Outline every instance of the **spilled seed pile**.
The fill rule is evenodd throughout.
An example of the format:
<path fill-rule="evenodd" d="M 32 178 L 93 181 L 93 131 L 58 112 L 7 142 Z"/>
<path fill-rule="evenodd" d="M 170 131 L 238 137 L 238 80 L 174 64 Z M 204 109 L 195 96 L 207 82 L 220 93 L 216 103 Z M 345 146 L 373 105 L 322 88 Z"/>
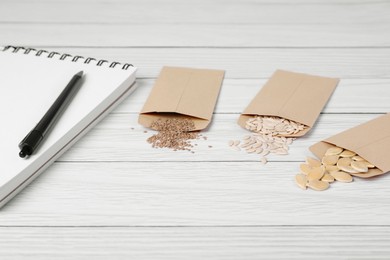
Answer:
<path fill-rule="evenodd" d="M 320 191 L 328 189 L 330 185 L 333 181 L 345 182 L 353 182 L 353 175 L 359 176 L 361 174 L 367 173 L 369 169 L 376 167 L 367 161 L 365 159 L 353 152 L 336 146 L 335 146 L 328 149 L 321 161 L 315 159 L 307 156 L 306 163 L 300 165 L 300 174 L 295 175 L 295 180 L 297 185 L 304 190 L 308 187 L 314 190 Z"/>
<path fill-rule="evenodd" d="M 194 122 L 192 120 L 179 118 L 172 118 L 168 119 L 158 119 L 152 123 L 150 127 L 158 131 L 157 133 L 147 139 L 147 142 L 151 144 L 155 148 L 167 148 L 175 150 L 173 151 L 181 150 L 185 150 L 193 152 L 192 149 L 195 146 L 191 144 L 191 140 L 199 139 L 202 135 L 197 131 L 193 131 L 195 128 Z"/>
<path fill-rule="evenodd" d="M 254 116 L 246 121 L 245 128 L 254 133 L 244 136 L 243 140 L 230 140 L 228 144 L 235 150 L 239 151 L 243 149 L 248 153 L 255 153 L 260 155 L 260 161 L 264 164 L 268 162 L 266 156 L 271 153 L 280 155 L 284 155 L 288 154 L 289 146 L 296 138 L 285 137 L 282 135 L 290 135 L 295 134 L 307 128 L 306 126 L 290 120 L 278 117 L 270 116 Z"/>

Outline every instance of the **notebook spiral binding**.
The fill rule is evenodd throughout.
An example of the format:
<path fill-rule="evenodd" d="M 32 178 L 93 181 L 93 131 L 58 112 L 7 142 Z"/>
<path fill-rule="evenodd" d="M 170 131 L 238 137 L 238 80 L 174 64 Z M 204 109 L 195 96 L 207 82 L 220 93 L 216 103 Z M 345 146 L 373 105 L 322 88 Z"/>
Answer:
<path fill-rule="evenodd" d="M 88 65 L 91 61 L 95 61 L 97 66 L 101 66 L 106 63 L 107 63 L 110 68 L 113 68 L 118 65 L 122 65 L 122 69 L 126 71 L 129 67 L 133 67 L 133 65 L 128 63 L 124 63 L 123 65 L 119 62 L 110 62 L 106 60 L 98 60 L 94 58 L 88 57 L 86 58 L 82 56 L 76 55 L 75 56 L 65 53 L 62 54 L 54 51 L 50 52 L 45 50 L 38 50 L 33 48 L 14 46 L 8 45 L 3 48 L 3 51 L 7 51 L 12 50 L 13 53 L 20 52 L 18 51 L 24 50 L 24 54 L 30 54 L 31 51 L 35 52 L 35 56 L 47 55 L 47 58 L 50 58 L 59 57 L 59 60 L 71 60 L 71 62 L 77 62 L 81 59 L 84 59 L 84 63 Z"/>

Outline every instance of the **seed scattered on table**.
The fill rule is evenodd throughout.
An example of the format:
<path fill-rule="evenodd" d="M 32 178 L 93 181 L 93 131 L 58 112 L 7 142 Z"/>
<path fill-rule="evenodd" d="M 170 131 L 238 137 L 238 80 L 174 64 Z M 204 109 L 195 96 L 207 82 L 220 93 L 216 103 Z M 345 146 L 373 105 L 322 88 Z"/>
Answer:
<path fill-rule="evenodd" d="M 317 167 L 321 166 L 321 162 L 318 160 L 311 157 L 307 157 L 306 162 L 309 166 L 313 167 Z"/>
<path fill-rule="evenodd" d="M 284 135 L 292 135 L 307 128 L 306 126 L 293 121 L 278 117 L 264 116 L 255 116 L 248 119 L 246 122 L 245 128 L 252 132 L 250 135 L 245 135 L 242 139 L 242 141 L 238 140 L 231 140 L 227 143 L 233 149 L 238 151 L 243 150 L 250 154 L 259 154 L 261 162 L 264 164 L 268 161 L 266 157 L 269 153 L 277 155 L 288 155 L 289 146 L 296 138 L 288 137 L 284 137 Z"/>
<path fill-rule="evenodd" d="M 295 177 L 296 184 L 301 188 L 305 190 L 306 190 L 307 186 L 307 176 L 303 174 L 297 174 Z"/>
<path fill-rule="evenodd" d="M 151 128 L 157 130 L 158 132 L 146 140 L 155 148 L 167 148 L 175 150 L 183 150 L 192 151 L 193 146 L 191 143 L 192 140 L 199 139 L 201 136 L 199 131 L 194 131 L 195 125 L 193 121 L 188 119 L 174 118 L 168 119 L 158 119 L 151 124 Z"/>
<path fill-rule="evenodd" d="M 295 176 L 295 181 L 298 187 L 305 189 L 309 187 L 314 190 L 321 191 L 328 189 L 330 183 L 337 181 L 346 183 L 349 182 L 353 182 L 353 174 L 363 174 L 368 172 L 370 168 L 375 168 L 375 166 L 367 161 L 362 157 L 351 151 L 335 146 L 329 148 L 321 160 L 321 162 L 311 157 L 307 157 L 306 162 L 300 165 L 300 173 Z"/>
<path fill-rule="evenodd" d="M 318 180 L 310 180 L 309 182 L 308 180 L 307 186 L 314 190 L 321 191 L 325 190 L 329 188 L 329 183 L 324 181 Z"/>

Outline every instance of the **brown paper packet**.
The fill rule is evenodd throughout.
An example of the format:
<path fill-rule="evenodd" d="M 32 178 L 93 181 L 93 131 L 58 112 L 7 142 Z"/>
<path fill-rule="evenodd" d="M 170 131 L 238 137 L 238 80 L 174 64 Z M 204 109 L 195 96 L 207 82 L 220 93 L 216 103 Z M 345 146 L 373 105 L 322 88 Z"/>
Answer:
<path fill-rule="evenodd" d="M 138 122 L 145 127 L 150 127 L 152 122 L 158 119 L 171 118 L 189 118 L 195 123 L 195 130 L 201 130 L 207 127 L 211 120 L 214 109 L 224 76 L 224 71 L 220 70 L 199 69 L 172 67 L 163 67 L 157 80 L 139 116 Z"/>
<path fill-rule="evenodd" d="M 322 158 L 328 148 L 334 145 L 353 151 L 377 167 L 379 169 L 369 169 L 368 173 L 356 174 L 353 175 L 365 178 L 383 174 L 390 171 L 390 113 L 389 113 L 345 131 L 333 136 L 313 145 L 309 148 L 317 157 Z"/>
<path fill-rule="evenodd" d="M 238 120 L 238 124 L 244 128 L 248 119 L 256 115 L 267 116 L 275 116 L 284 118 L 306 125 L 308 128 L 293 135 L 287 135 L 290 137 L 297 137 L 305 135 L 313 126 L 320 113 L 339 82 L 339 79 L 322 77 L 299 73 L 277 70 L 258 93 L 241 115 Z"/>

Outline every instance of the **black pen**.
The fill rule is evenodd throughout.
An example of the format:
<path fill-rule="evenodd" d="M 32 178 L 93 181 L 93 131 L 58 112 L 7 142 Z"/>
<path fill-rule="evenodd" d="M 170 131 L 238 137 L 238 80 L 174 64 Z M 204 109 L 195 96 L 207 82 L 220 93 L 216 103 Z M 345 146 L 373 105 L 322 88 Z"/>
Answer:
<path fill-rule="evenodd" d="M 21 150 L 19 154 L 20 157 L 23 158 L 32 154 L 33 154 L 50 129 L 54 124 L 59 117 L 70 102 L 72 98 L 80 87 L 81 85 L 81 81 L 83 74 L 83 70 L 74 75 L 68 84 L 55 101 L 43 117 L 38 123 L 27 135 L 24 139 L 20 142 L 19 147 Z"/>

